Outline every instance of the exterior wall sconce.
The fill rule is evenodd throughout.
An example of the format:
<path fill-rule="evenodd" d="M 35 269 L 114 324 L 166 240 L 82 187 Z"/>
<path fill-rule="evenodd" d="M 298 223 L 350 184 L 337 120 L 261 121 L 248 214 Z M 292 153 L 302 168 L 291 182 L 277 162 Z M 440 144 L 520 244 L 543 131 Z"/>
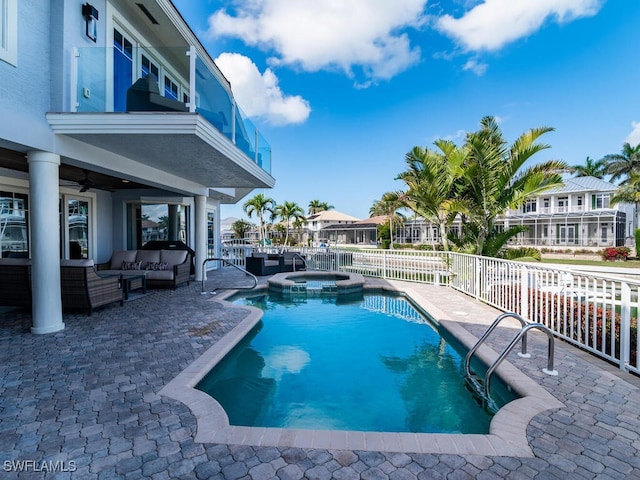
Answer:
<path fill-rule="evenodd" d="M 97 37 L 97 29 L 98 13 L 97 9 L 90 4 L 86 3 L 87 4 L 82 5 L 82 14 L 85 20 L 86 28 L 86 36 L 96 43 Z"/>

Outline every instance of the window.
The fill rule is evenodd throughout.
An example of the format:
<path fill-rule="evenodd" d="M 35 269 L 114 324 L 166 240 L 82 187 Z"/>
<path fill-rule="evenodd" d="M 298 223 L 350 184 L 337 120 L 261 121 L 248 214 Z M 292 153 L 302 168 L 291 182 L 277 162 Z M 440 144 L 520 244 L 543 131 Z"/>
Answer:
<path fill-rule="evenodd" d="M 0 194 L 0 247 L 3 257 L 11 255 L 28 256 L 29 247 L 28 236 L 28 195 L 2 191 Z"/>
<path fill-rule="evenodd" d="M 88 200 L 70 197 L 66 197 L 66 203 L 67 207 L 66 212 L 67 219 L 66 228 L 66 236 L 69 246 L 68 258 L 75 259 L 86 259 L 90 258 L 89 232 L 90 204 Z"/>
<path fill-rule="evenodd" d="M 159 78 L 159 67 L 152 62 L 148 57 L 143 54 L 141 58 L 142 69 L 141 67 L 142 78 L 148 75 L 152 75 L 157 81 Z"/>
<path fill-rule="evenodd" d="M 523 206 L 523 213 L 531 213 L 536 212 L 537 206 L 537 201 L 534 199 L 529 199 L 531 200 L 527 200 Z"/>
<path fill-rule="evenodd" d="M 167 240 L 188 243 L 188 237 L 187 233 L 189 229 L 188 219 L 189 217 L 189 207 L 185 205 L 169 204 L 147 204 L 137 205 L 133 204 L 129 211 L 129 222 L 127 249 L 139 249 L 149 241 L 163 241 Z"/>
<path fill-rule="evenodd" d="M 592 195 L 592 209 L 605 209 L 610 208 L 610 194 L 606 193 L 607 194 L 596 194 Z"/>
<path fill-rule="evenodd" d="M 170 98 L 177 100 L 178 100 L 178 88 L 177 84 L 172 81 L 169 77 L 165 75 L 164 80 L 164 85 L 165 97 Z"/>
<path fill-rule="evenodd" d="M 559 212 L 567 212 L 568 210 L 568 197 L 558 197 L 557 202 L 557 207 L 556 211 Z"/>
<path fill-rule="evenodd" d="M 17 43 L 18 37 L 17 33 L 18 25 L 18 19 L 17 0 L 0 0 L 0 59 L 12 65 L 17 66 Z"/>

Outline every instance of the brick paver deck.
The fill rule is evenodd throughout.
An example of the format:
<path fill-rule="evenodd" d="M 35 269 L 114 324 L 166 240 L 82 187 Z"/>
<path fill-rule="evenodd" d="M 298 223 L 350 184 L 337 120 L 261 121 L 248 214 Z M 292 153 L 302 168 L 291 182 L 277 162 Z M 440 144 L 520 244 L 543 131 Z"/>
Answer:
<path fill-rule="evenodd" d="M 90 316 L 65 314 L 66 329 L 58 333 L 38 336 L 30 333 L 30 315 L 14 311 L 0 313 L 0 478 L 168 479 L 175 478 L 264 480 L 269 479 L 500 479 L 640 479 L 640 392 L 638 378 L 618 371 L 606 363 L 561 342 L 556 342 L 556 367 L 560 374 L 554 378 L 540 372 L 546 361 L 546 339 L 535 334 L 529 344 L 534 358 L 527 360 L 511 355 L 508 362 L 535 380 L 564 405 L 537 414 L 528 424 L 527 438 L 534 457 L 460 454 L 417 454 L 281 447 L 258 447 L 195 442 L 197 419 L 183 403 L 159 395 L 159 391 L 246 316 L 244 309 L 230 308 L 200 293 L 199 283 L 175 290 L 154 290 L 142 298 L 96 311 Z M 430 300 L 449 320 L 454 320 L 478 337 L 498 312 L 448 288 L 409 284 L 405 287 Z M 498 350 L 510 340 L 513 330 L 503 328 L 488 343 Z M 209 284 L 229 285 L 236 278 L 214 278 Z"/>

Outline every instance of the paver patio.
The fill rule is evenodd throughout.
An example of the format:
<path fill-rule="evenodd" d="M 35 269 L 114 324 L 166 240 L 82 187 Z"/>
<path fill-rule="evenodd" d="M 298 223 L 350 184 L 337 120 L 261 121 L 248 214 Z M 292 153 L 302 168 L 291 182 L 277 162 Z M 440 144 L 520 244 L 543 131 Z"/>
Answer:
<path fill-rule="evenodd" d="M 527 436 L 534 457 L 521 457 L 448 454 L 417 454 L 280 447 L 263 447 L 194 443 L 197 421 L 186 405 L 158 394 L 161 389 L 246 316 L 245 309 L 227 307 L 210 295 L 201 295 L 199 283 L 175 290 L 157 290 L 124 305 L 99 309 L 91 315 L 65 314 L 65 331 L 41 336 L 30 334 L 31 318 L 24 312 L 9 311 L 0 314 L 0 478 L 115 478 L 282 479 L 499 479 L 640 479 L 640 380 L 562 342 L 556 342 L 556 378 L 540 372 L 546 361 L 546 337 L 534 333 L 529 343 L 533 359 L 522 359 L 513 354 L 507 359 L 555 396 L 565 406 L 538 413 L 528 425 Z M 445 287 L 406 284 L 477 337 L 500 312 Z M 498 351 L 512 338 L 512 329 L 500 327 L 487 343 Z M 208 285 L 228 285 L 239 280 L 226 272 L 214 276 Z M 34 471 L 49 466 L 75 471 L 59 472 Z M 28 471 L 15 471 L 20 465 Z"/>

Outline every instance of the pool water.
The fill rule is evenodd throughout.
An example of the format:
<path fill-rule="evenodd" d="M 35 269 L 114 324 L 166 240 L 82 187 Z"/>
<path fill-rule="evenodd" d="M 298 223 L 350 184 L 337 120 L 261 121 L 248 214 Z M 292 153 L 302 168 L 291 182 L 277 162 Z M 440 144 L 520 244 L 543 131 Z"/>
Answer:
<path fill-rule="evenodd" d="M 264 319 L 196 387 L 217 399 L 227 413 L 231 425 L 243 426 L 394 432 L 453 433 L 488 433 L 492 416 L 468 390 L 464 379 L 463 354 L 403 297 L 368 294 L 296 298 L 272 293 L 239 298 L 233 303 L 258 307 L 264 310 Z M 502 405 L 514 397 L 494 400 Z"/>

